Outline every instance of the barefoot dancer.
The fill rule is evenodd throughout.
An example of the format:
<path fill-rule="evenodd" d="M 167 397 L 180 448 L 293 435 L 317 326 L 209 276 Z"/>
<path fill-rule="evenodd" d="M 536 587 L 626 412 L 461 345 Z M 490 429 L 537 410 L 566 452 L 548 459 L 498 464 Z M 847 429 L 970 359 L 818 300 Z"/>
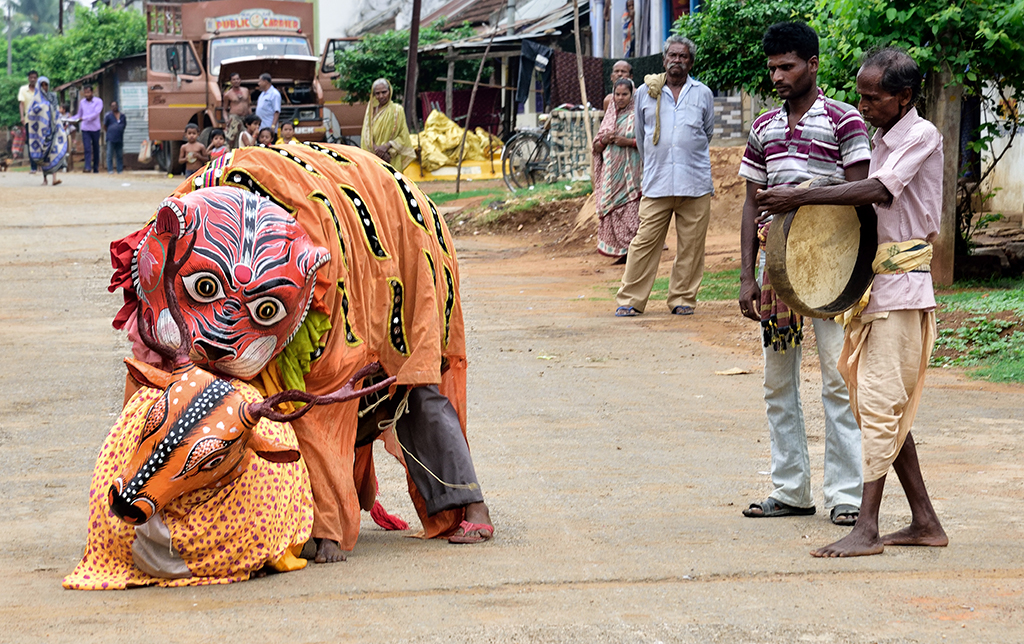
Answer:
<path fill-rule="evenodd" d="M 885 545 L 946 546 L 948 541 L 925 489 L 911 428 L 921 396 L 924 376 L 935 340 L 934 295 L 929 267 L 932 240 L 937 237 L 942 190 L 943 158 L 941 135 L 932 124 L 918 115 L 915 106 L 923 79 L 916 63 L 904 51 L 888 48 L 869 55 L 857 75 L 860 109 L 867 121 L 877 128 L 868 179 L 839 186 L 809 189 L 781 187 L 758 194 L 758 206 L 776 214 L 809 204 L 874 205 L 878 218 L 878 250 L 873 266 L 876 275 L 865 307 L 857 306 L 847 327 L 839 367 L 849 389 L 851 402 L 862 432 L 865 482 L 860 516 L 851 534 L 810 554 L 817 557 L 847 557 L 882 553 Z M 890 535 L 878 536 L 878 514 L 888 466 L 893 465 L 912 510 L 911 525 Z"/>

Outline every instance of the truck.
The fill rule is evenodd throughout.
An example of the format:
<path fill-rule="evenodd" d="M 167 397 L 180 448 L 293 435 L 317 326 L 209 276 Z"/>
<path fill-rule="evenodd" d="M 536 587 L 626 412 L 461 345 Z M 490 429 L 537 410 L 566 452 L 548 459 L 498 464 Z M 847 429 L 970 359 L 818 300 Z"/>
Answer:
<path fill-rule="evenodd" d="M 154 160 L 164 173 L 178 170 L 177 161 L 185 127 L 192 122 L 200 129 L 200 140 L 207 143 L 211 129 L 228 126 L 222 119 L 223 94 L 233 73 L 239 73 L 243 86 L 251 91 L 251 104 L 255 107 L 259 93 L 257 82 L 262 73 L 269 73 L 282 99 L 279 122 L 292 121 L 299 141 L 339 141 L 343 137 L 359 135 L 365 105 L 346 104 L 343 93 L 331 81 L 338 74 L 334 68 L 333 47 L 327 47 L 322 56 L 313 55 L 313 4 L 287 0 L 218 0 L 185 2 L 145 2 L 144 9 L 147 25 L 147 80 L 149 137 L 154 146 Z"/>

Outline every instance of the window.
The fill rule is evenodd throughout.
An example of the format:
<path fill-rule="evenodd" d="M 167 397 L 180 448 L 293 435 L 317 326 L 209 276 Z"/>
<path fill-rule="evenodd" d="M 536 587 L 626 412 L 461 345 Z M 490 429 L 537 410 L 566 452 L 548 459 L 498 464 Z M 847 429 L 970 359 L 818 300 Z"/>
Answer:
<path fill-rule="evenodd" d="M 174 43 L 156 43 L 151 45 L 150 52 L 150 69 L 155 72 L 168 74 L 175 73 L 174 67 L 178 68 L 177 73 L 183 75 L 201 75 L 201 70 L 190 43 L 186 42 L 178 42 Z"/>
<path fill-rule="evenodd" d="M 302 37 L 268 36 L 247 36 L 243 37 L 219 38 L 210 42 L 210 74 L 219 75 L 222 61 L 239 57 L 267 57 L 293 55 L 307 56 L 311 54 L 308 42 Z"/>
<path fill-rule="evenodd" d="M 353 45 L 356 39 L 334 39 L 327 42 L 321 72 L 329 74 L 335 72 L 335 53 L 343 50 Z"/>

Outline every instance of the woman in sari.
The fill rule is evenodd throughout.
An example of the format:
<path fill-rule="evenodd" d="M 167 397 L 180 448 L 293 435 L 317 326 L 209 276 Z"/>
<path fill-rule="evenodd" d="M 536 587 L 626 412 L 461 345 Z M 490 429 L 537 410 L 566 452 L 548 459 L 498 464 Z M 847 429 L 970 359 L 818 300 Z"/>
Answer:
<path fill-rule="evenodd" d="M 53 175 L 52 185 L 58 185 L 62 182 L 55 174 L 66 167 L 68 148 L 68 141 L 66 133 L 61 123 L 57 100 L 55 95 L 49 91 L 49 82 L 47 77 L 40 77 L 37 82 L 35 93 L 27 111 L 29 155 L 43 172 L 43 185 L 47 185 L 47 175 Z"/>
<path fill-rule="evenodd" d="M 598 234 L 598 253 L 617 258 L 616 264 L 624 263 L 629 246 L 639 227 L 639 204 L 641 196 L 642 161 L 636 146 L 634 118 L 633 82 L 624 78 L 615 82 L 613 89 L 613 100 L 606 112 L 594 142 L 594 193 L 597 213 L 600 219 Z"/>
<path fill-rule="evenodd" d="M 361 133 L 361 148 L 373 153 L 400 171 L 410 164 L 415 157 L 403 107 L 392 101 L 392 85 L 384 78 L 374 81 L 372 88 L 372 96 L 366 111 Z"/>

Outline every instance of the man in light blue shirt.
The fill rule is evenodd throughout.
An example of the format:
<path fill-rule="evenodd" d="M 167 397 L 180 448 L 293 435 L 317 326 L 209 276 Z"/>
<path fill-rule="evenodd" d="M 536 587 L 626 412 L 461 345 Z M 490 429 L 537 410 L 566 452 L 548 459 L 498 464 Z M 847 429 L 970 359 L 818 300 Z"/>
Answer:
<path fill-rule="evenodd" d="M 264 73 L 259 76 L 258 85 L 260 92 L 257 103 L 256 114 L 261 120 L 261 128 L 271 128 L 276 134 L 281 108 L 281 97 L 280 93 L 272 84 L 272 76 L 268 73 Z"/>
<path fill-rule="evenodd" d="M 665 73 L 645 76 L 645 83 L 636 91 L 635 120 L 637 148 L 643 160 L 642 197 L 639 210 L 640 226 L 629 248 L 625 272 L 617 296 L 616 316 L 629 317 L 644 313 L 657 271 L 662 247 L 672 218 L 675 214 L 677 240 L 676 257 L 671 274 L 667 304 L 670 311 L 677 315 L 692 315 L 696 304 L 696 294 L 703 276 L 705 240 L 710 216 L 710 199 L 713 192 L 709 148 L 714 126 L 714 104 L 711 90 L 688 75 L 694 63 L 695 45 L 688 39 L 673 35 L 665 42 L 664 61 Z"/>

